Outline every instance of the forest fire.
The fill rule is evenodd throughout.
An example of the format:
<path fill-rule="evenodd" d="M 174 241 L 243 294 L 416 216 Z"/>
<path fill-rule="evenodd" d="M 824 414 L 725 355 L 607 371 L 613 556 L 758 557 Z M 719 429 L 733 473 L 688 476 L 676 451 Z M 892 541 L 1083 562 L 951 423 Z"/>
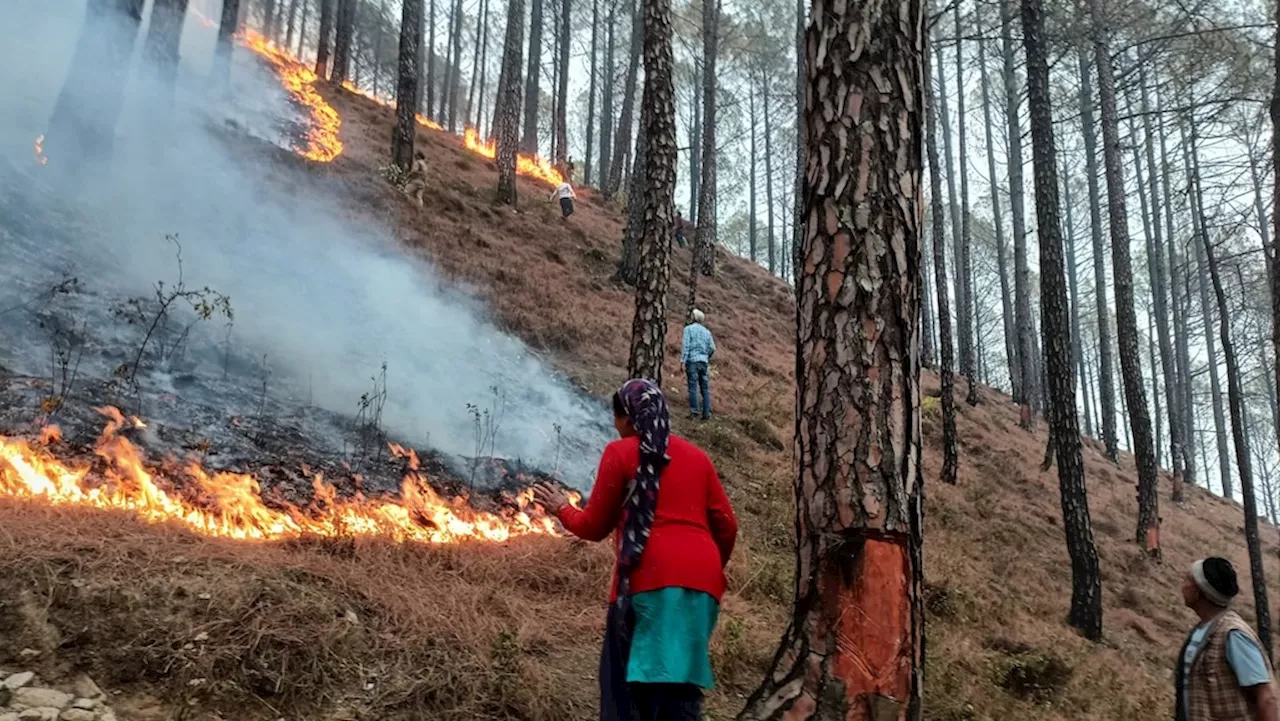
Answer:
<path fill-rule="evenodd" d="M 126 419 L 115 407 L 97 409 L 109 419 L 93 450 L 101 462 L 93 467 L 60 460 L 53 450 L 62 437 L 55 425 L 44 428 L 37 442 L 0 436 L 0 496 L 51 505 L 128 511 L 151 523 L 177 523 L 201 535 L 246 540 L 275 540 L 310 535 L 326 537 L 381 537 L 399 541 L 447 543 L 469 540 L 501 542 L 522 535 L 559 535 L 557 523 L 534 507 L 530 489 L 505 498 L 513 508 L 497 513 L 473 510 L 465 498 L 443 499 L 428 484 L 415 453 L 392 443 L 391 452 L 404 460 L 407 469 L 399 499 L 339 498 L 336 489 L 317 474 L 313 480 L 314 501 L 304 508 L 282 503 L 269 506 L 261 499 L 259 482 L 253 475 L 208 471 L 193 461 L 182 470 L 182 491 L 176 491 L 166 475 L 157 475 L 147 466 L 143 451 L 121 434 L 122 430 L 142 426 L 137 418 Z"/>
<path fill-rule="evenodd" d="M 34 148 L 34 154 L 37 162 L 42 166 L 47 165 L 48 159 L 43 152 L 43 148 L 45 136 L 42 134 L 35 139 Z"/>
<path fill-rule="evenodd" d="M 347 80 L 342 82 L 342 87 L 347 91 L 365 98 L 385 107 L 394 109 L 396 105 L 395 101 L 378 96 L 371 92 L 362 89 L 356 86 L 351 81 Z M 433 130 L 441 131 L 445 128 L 418 112 L 415 116 L 416 122 L 421 126 Z"/>
<path fill-rule="evenodd" d="M 517 154 L 517 174 L 535 178 L 556 186 L 564 182 L 564 176 L 551 162 L 537 156 Z M 464 134 L 464 146 L 469 150 L 489 159 L 496 159 L 496 144 L 495 140 L 481 141 L 478 132 L 475 128 L 468 127 Z"/>
<path fill-rule="evenodd" d="M 311 120 L 305 147 L 297 149 L 298 153 L 308 159 L 319 162 L 330 162 L 342 152 L 343 145 L 338 136 L 341 120 L 337 112 L 313 87 L 318 78 L 314 72 L 290 54 L 280 49 L 260 34 L 247 29 L 240 37 L 241 44 L 269 61 L 275 69 L 282 83 L 293 99 L 308 111 Z"/>

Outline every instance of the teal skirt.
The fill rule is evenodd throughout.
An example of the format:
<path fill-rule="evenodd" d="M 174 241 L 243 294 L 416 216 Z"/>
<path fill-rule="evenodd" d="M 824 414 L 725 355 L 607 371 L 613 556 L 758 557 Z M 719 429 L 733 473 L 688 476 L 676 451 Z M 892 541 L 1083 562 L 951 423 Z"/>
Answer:
<path fill-rule="evenodd" d="M 627 665 L 627 683 L 692 684 L 705 689 L 714 688 L 714 679 L 709 657 L 709 642 L 718 618 L 719 605 L 715 598 L 704 592 L 674 587 L 633 594 L 630 599 L 634 615 L 634 628 Z"/>

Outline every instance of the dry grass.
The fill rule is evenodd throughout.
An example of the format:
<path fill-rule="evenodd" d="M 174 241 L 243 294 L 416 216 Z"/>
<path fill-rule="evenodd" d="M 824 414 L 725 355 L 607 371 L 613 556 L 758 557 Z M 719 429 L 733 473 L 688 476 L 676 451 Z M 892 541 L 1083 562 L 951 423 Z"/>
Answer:
<path fill-rule="evenodd" d="M 128 697 L 149 694 L 193 719 L 219 708 L 227 718 L 524 719 L 594 719 L 596 661 L 610 560 L 605 547 L 534 537 L 509 544 L 424 547 L 333 541 L 264 545 L 213 542 L 112 514 L 67 513 L 0 503 L 0 664 L 13 664 L 22 648 L 40 648 L 46 674 L 84 668 Z M 1045 435 L 1018 430 L 1016 410 L 1004 396 L 991 392 L 977 409 L 959 403 L 961 466 L 958 486 L 930 485 L 926 543 L 929 624 L 927 718 L 942 721 L 1015 718 L 1155 721 L 1171 714 L 1170 664 L 1191 617 L 1179 604 L 1178 583 L 1194 556 L 1218 552 L 1246 569 L 1240 507 L 1191 488 L 1187 503 L 1174 507 L 1162 487 L 1165 563 L 1150 564 L 1135 547 L 1136 491 L 1131 458 L 1116 469 L 1086 444 L 1090 499 L 1104 576 L 1106 643 L 1090 645 L 1064 625 L 1070 584 L 1054 472 L 1039 473 Z M 442 133 L 422 133 L 436 193 L 422 211 L 395 194 L 378 176 L 389 134 L 389 112 L 338 93 L 347 153 L 314 176 L 348 212 L 386 224 L 451 279 L 484 299 L 498 324 L 520 335 L 586 388 L 603 396 L 623 379 L 633 306 L 631 292 L 611 281 L 621 232 L 618 214 L 587 196 L 571 222 L 561 223 L 542 186 L 521 180 L 522 214 L 491 204 L 495 169 Z M 743 260 L 723 257 L 718 278 L 702 282 L 703 306 L 720 347 L 714 382 L 718 419 L 692 426 L 678 416 L 676 429 L 708 450 L 719 466 L 744 528 L 712 654 L 722 685 L 708 700 L 712 718 L 730 718 L 758 681 L 786 621 L 792 587 L 791 386 L 793 305 L 786 287 Z M 667 386 L 677 407 L 685 396 L 677 369 L 679 322 L 674 317 L 668 336 Z M 675 251 L 670 308 L 683 309 L 688 250 Z M 925 411 L 925 469 L 932 479 L 938 468 L 936 412 Z M 1263 527 L 1270 576 L 1277 577 L 1275 528 Z"/>

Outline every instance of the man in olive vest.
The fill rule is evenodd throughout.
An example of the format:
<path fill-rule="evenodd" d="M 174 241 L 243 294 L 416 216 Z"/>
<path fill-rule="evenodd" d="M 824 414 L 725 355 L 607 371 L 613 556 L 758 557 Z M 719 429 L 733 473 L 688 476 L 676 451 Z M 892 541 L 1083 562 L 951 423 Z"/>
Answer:
<path fill-rule="evenodd" d="M 1280 721 L 1277 715 L 1277 701 L 1272 684 L 1270 664 L 1254 631 L 1230 606 L 1239 590 L 1236 573 L 1229 562 L 1223 558 L 1211 557 L 1194 563 L 1181 588 L 1184 604 L 1198 614 L 1199 623 L 1188 636 L 1178 657 L 1175 673 L 1176 702 L 1175 721 Z"/>

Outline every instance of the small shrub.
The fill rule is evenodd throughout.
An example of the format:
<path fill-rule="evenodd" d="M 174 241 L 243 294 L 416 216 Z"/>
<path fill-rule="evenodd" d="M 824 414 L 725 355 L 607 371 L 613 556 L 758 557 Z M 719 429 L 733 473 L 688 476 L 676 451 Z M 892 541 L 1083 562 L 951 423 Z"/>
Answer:
<path fill-rule="evenodd" d="M 1017 698 L 1039 704 L 1048 704 L 1060 695 L 1073 675 L 1073 670 L 1065 661 L 1052 654 L 1021 645 L 1026 651 L 1006 657 L 998 666 L 998 684 L 1006 691 Z"/>

